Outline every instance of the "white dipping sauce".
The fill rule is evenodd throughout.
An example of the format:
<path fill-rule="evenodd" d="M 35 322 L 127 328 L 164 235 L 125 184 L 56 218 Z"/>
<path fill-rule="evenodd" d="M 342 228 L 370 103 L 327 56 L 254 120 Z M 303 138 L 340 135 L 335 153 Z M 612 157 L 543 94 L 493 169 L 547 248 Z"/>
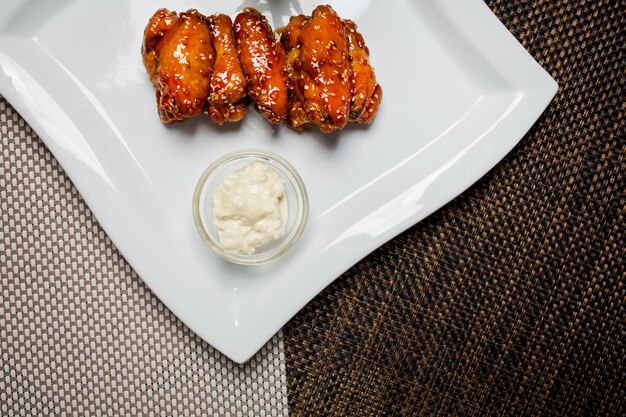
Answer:
<path fill-rule="evenodd" d="M 287 203 L 284 178 L 271 166 L 262 162 L 252 162 L 252 163 L 226 176 L 216 189 L 213 195 L 213 220 L 219 234 L 220 240 L 225 251 L 250 255 L 254 253 L 256 248 L 280 238 L 284 233 L 288 217 Z"/>

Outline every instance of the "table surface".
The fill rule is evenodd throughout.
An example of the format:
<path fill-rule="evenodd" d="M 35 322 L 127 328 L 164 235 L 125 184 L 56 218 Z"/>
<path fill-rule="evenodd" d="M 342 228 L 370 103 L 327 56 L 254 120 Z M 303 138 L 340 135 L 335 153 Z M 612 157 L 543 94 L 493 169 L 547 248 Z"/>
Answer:
<path fill-rule="evenodd" d="M 558 81 L 560 89 L 552 104 L 518 146 L 478 183 L 442 209 L 365 258 L 312 301 L 246 365 L 236 365 L 191 333 L 145 286 L 109 240 L 53 156 L 9 104 L 0 98 L 0 415 L 387 415 L 626 415 L 626 120 L 626 2 L 605 0 L 568 2 L 487 0 L 488 5 L 535 58 Z"/>

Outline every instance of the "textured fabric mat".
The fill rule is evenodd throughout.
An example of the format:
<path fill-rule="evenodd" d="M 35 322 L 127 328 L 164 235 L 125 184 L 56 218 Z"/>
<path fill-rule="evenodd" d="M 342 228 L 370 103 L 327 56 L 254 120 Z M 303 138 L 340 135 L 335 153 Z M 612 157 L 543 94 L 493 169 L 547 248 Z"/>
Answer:
<path fill-rule="evenodd" d="M 557 80 L 561 89 L 549 109 L 515 150 L 483 179 L 449 205 L 372 254 L 330 286 L 285 327 L 290 414 L 295 415 L 379 416 L 518 415 L 626 415 L 626 340 L 625 217 L 626 127 L 625 123 L 626 1 L 488 0 L 488 5 L 546 70 Z"/>
<path fill-rule="evenodd" d="M 0 97 L 0 416 L 206 416 L 210 415 L 287 416 L 286 378 L 282 333 L 277 334 L 248 364 L 239 365 L 229 360 L 195 335 L 170 312 L 143 283 L 111 243 L 58 163 L 21 117 Z"/>

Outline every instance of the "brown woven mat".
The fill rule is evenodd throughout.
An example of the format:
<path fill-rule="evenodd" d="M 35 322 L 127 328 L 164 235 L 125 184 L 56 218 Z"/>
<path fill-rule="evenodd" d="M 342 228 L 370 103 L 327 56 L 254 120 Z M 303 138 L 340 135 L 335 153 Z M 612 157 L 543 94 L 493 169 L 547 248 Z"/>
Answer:
<path fill-rule="evenodd" d="M 285 330 L 289 403 L 291 415 L 565 415 L 626 415 L 626 341 L 625 216 L 626 126 L 625 122 L 626 2 L 601 0 L 569 2 L 489 0 L 487 4 L 560 85 L 559 93 L 542 118 L 509 156 L 472 188 L 443 209 L 372 254 L 329 287 L 289 323 Z"/>

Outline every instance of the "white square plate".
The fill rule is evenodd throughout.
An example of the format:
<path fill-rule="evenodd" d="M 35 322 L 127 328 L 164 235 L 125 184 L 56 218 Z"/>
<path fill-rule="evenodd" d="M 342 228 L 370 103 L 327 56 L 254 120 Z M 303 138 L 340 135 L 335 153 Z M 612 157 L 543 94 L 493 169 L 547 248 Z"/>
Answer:
<path fill-rule="evenodd" d="M 368 253 L 454 198 L 493 167 L 525 134 L 556 93 L 557 86 L 480 0 L 339 0 L 330 2 L 342 16 L 356 21 L 367 42 L 385 95 L 379 115 L 369 128 L 353 126 L 331 136 L 313 132 L 297 134 L 287 128 L 271 126 L 251 110 L 242 123 L 219 128 L 202 117 L 170 127 L 162 125 L 157 116 L 153 89 L 142 65 L 140 50 L 143 28 L 153 12 L 161 6 L 181 11 L 194 7 L 206 14 L 221 11 L 232 15 L 249 5 L 259 8 L 276 27 L 286 23 L 290 14 L 310 13 L 319 2 L 290 0 L 223 1 L 163 0 L 66 1 L 0 0 L 0 91 L 38 133 L 62 165 L 113 241 L 147 284 L 179 318 L 204 339 L 238 363 L 248 359 L 303 306 L 333 280 Z M 309 190 L 311 213 L 307 231 L 294 250 L 281 260 L 259 268 L 230 265 L 213 254 L 196 233 L 191 211 L 192 194 L 197 180 L 211 161 L 230 151 L 248 147 L 267 149 L 285 157 L 297 168 Z"/>

